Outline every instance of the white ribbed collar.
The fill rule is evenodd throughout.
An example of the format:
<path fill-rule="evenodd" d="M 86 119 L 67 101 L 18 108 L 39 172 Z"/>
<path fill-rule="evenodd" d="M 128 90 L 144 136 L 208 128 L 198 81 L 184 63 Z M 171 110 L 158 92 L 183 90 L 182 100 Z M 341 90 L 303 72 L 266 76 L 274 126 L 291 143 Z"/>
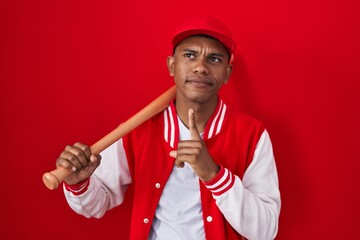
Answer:
<path fill-rule="evenodd" d="M 173 102 L 163 111 L 164 121 L 164 139 L 172 148 L 176 147 L 179 140 L 179 128 L 178 119 L 175 106 Z M 219 134 L 224 125 L 224 120 L 226 115 L 227 109 L 226 104 L 219 98 L 217 106 L 214 112 L 206 125 L 203 135 L 203 139 L 206 140 L 212 138 L 218 134 Z"/>

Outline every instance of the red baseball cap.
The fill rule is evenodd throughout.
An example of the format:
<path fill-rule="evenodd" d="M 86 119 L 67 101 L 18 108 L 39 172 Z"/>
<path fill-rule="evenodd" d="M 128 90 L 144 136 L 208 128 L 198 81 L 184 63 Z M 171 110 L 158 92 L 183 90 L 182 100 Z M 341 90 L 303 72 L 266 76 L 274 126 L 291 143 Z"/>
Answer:
<path fill-rule="evenodd" d="M 221 22 L 213 17 L 208 16 L 206 17 L 202 17 L 186 21 L 179 25 L 176 29 L 172 39 L 172 43 L 175 48 L 182 40 L 191 36 L 201 34 L 210 36 L 216 39 L 222 43 L 227 49 L 231 55 L 235 52 L 236 44 L 232 37 L 229 29 Z"/>

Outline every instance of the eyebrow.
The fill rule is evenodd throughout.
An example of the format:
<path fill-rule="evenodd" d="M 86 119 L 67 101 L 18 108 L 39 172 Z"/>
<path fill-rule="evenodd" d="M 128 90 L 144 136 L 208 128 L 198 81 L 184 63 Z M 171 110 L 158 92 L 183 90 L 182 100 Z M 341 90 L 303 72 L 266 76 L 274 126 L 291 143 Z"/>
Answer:
<path fill-rule="evenodd" d="M 199 52 L 194 50 L 188 49 L 183 49 L 183 52 L 198 53 Z"/>

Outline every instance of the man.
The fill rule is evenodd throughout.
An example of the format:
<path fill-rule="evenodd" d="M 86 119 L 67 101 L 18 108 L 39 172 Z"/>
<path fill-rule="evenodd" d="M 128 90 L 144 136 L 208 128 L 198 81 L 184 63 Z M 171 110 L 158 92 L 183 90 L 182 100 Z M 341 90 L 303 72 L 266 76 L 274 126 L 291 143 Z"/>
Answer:
<path fill-rule="evenodd" d="M 57 165 L 73 169 L 73 173 L 65 180 L 64 191 L 69 204 L 76 212 L 87 217 L 102 217 L 106 211 L 122 203 L 128 184 L 133 184 L 134 194 L 130 239 L 272 239 L 276 236 L 280 209 L 280 198 L 276 168 L 269 135 L 261 123 L 245 114 L 232 112 L 218 96 L 219 89 L 228 81 L 232 71 L 231 59 L 235 49 L 235 44 L 228 29 L 215 19 L 207 17 L 192 21 L 180 27 L 173 38 L 174 54 L 167 59 L 167 67 L 177 86 L 176 99 L 164 111 L 149 120 L 101 153 L 101 157 L 91 153 L 89 147 L 80 143 L 66 147 L 57 160 Z M 100 158 L 104 159 L 100 166 Z"/>

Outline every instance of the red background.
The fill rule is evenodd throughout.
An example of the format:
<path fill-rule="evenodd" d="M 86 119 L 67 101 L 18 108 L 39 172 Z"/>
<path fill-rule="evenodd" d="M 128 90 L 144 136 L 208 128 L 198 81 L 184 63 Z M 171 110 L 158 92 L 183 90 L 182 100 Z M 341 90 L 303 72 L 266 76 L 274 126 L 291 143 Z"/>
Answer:
<path fill-rule="evenodd" d="M 360 206 L 359 170 L 360 162 L 359 142 L 360 64 L 360 2 L 356 0 L 330 1 L 320 0 L 290 1 L 281 0 L 263 1 L 179 1 L 15 1 L 0 2 L 0 50 L 1 162 L 0 239 L 78 239 L 128 239 L 130 204 L 129 199 L 121 206 L 111 211 L 100 220 L 87 219 L 72 212 L 65 201 L 61 190 L 48 191 L 42 183 L 41 177 L 44 172 L 54 169 L 56 158 L 66 145 L 81 141 L 91 145 L 172 85 L 172 80 L 168 75 L 164 60 L 172 52 L 169 40 L 173 26 L 179 19 L 200 14 L 214 15 L 225 22 L 232 30 L 238 44 L 234 73 L 228 85 L 224 87 L 222 94 L 231 107 L 246 111 L 264 122 L 272 137 L 279 174 L 282 203 L 278 239 L 360 239 L 359 222 Z"/>

